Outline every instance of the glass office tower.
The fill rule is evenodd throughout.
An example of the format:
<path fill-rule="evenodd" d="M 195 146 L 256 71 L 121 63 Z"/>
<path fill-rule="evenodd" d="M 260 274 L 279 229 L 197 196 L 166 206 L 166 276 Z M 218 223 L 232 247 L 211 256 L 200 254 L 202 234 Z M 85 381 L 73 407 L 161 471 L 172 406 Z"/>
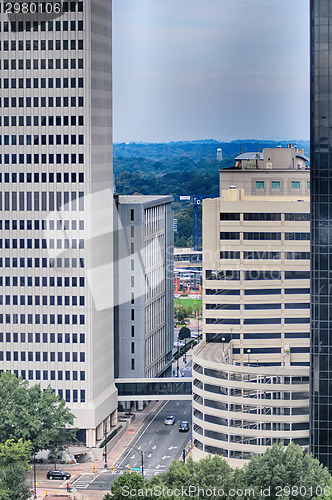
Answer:
<path fill-rule="evenodd" d="M 332 181 L 332 66 L 330 45 L 332 41 L 332 3 L 328 0 L 311 0 L 311 155 L 311 316 L 311 416 L 311 452 L 332 471 L 332 324 L 331 320 L 332 290 L 332 205 L 331 201 Z"/>

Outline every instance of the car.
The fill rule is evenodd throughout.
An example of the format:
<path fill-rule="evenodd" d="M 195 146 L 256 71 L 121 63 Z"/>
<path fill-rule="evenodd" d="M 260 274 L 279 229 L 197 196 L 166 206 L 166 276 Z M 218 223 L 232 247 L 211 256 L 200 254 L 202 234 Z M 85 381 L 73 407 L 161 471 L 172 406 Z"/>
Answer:
<path fill-rule="evenodd" d="M 189 430 L 189 425 L 188 421 L 181 421 L 179 425 L 179 432 L 188 432 Z"/>
<path fill-rule="evenodd" d="M 164 421 L 164 424 L 167 425 L 173 425 L 175 422 L 175 417 L 171 415 L 172 416 L 167 416 Z"/>
<path fill-rule="evenodd" d="M 47 479 L 54 479 L 67 480 L 72 476 L 69 473 L 61 470 L 54 469 L 52 470 L 47 472 Z"/>
<path fill-rule="evenodd" d="M 174 343 L 174 347 L 182 347 L 186 345 L 182 342 L 180 341 L 175 341 Z"/>

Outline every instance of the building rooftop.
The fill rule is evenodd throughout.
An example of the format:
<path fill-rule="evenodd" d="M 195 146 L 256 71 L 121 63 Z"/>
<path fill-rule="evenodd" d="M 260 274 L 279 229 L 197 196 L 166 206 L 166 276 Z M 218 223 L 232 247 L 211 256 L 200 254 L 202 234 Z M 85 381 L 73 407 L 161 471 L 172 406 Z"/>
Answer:
<path fill-rule="evenodd" d="M 219 363 L 221 362 L 221 356 L 223 349 L 223 344 L 221 343 L 215 343 L 211 342 L 213 343 L 205 343 L 204 347 L 197 353 L 197 356 L 202 358 L 208 361 Z M 225 342 L 224 348 L 226 344 L 227 345 Z"/>
<path fill-rule="evenodd" d="M 173 201 L 173 197 L 167 195 L 163 196 L 153 195 L 119 195 L 118 199 L 120 204 L 144 204 L 157 203 L 161 204 L 165 203 L 169 203 Z"/>
<path fill-rule="evenodd" d="M 178 255 L 183 254 L 191 254 L 193 255 L 200 254 L 198 255 L 202 254 L 202 251 L 192 249 L 194 248 L 192 247 L 188 247 L 180 248 L 182 247 L 177 247 L 175 248 L 174 249 L 174 254 Z"/>

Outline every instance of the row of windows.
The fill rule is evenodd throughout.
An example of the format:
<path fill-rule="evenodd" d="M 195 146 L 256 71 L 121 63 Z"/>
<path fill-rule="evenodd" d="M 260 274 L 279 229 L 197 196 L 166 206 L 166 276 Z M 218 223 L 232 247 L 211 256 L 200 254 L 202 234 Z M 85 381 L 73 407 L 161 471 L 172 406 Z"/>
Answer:
<path fill-rule="evenodd" d="M 236 232 L 220 232 L 220 240 L 240 240 L 241 234 L 243 235 L 243 240 L 258 240 L 262 241 L 267 240 L 282 240 L 282 233 L 278 232 L 242 232 L 244 233 Z M 310 232 L 287 232 L 283 234 L 286 241 L 310 241 Z"/>
<path fill-rule="evenodd" d="M 59 50 L 76 50 L 76 40 L 71 45 L 71 41 L 67 39 L 63 40 L 55 40 L 51 39 L 45 40 L 32 40 L 29 39 L 25 40 L 17 40 L 4 40 L 2 44 L 0 43 L 0 49 L 2 52 L 11 51 L 29 51 L 33 50 L 37 51 L 52 50 L 56 49 Z M 64 31 L 68 31 L 68 21 L 63 22 L 64 27 Z M 78 49 L 81 50 L 83 49 L 83 45 L 81 42 L 79 45 L 77 44 Z M 72 21 L 74 27 L 75 21 Z"/>
<path fill-rule="evenodd" d="M 0 276 L 0 286 L 6 285 L 7 286 L 37 287 L 41 286 L 44 287 L 63 287 L 85 287 L 85 277 L 67 277 L 57 276 L 56 278 L 52 276 L 48 277 L 44 276 L 43 277 L 35 276 L 34 277 L 30 276 L 13 276 L 11 281 L 11 277 L 7 277 Z"/>
<path fill-rule="evenodd" d="M 69 69 L 70 65 L 73 69 L 75 63 L 71 61 L 75 60 L 66 58 L 60 59 L 56 58 L 56 59 L 51 58 L 47 59 L 31 59 L 28 58 L 24 59 L 0 59 L 0 70 L 17 70 L 46 69 L 65 69 Z M 83 40 L 77 40 L 78 49 L 83 49 Z M 61 44 L 59 39 L 56 44 L 57 50 L 61 50 Z M 71 47 L 76 45 L 76 41 L 74 39 L 71 43 Z M 77 63 L 77 68 L 80 68 L 81 63 Z M 65 42 L 69 42 L 64 40 L 63 47 L 67 45 Z"/>
<path fill-rule="evenodd" d="M 11 248 L 15 249 L 19 248 L 21 249 L 28 248 L 26 249 L 52 248 L 63 249 L 61 248 L 70 249 L 83 249 L 85 245 L 84 239 L 68 239 L 70 238 L 62 239 L 47 239 L 36 239 L 32 240 L 31 238 L 27 239 L 4 239 L 4 240 L 0 238 L 0 249 L 4 248 L 7 249 Z"/>
<path fill-rule="evenodd" d="M 24 362 L 26 361 L 31 362 L 35 361 L 36 362 L 56 362 L 56 352 L 36 352 L 28 351 L 30 352 L 20 351 L 5 351 L 6 354 L 4 356 L 6 361 L 20 361 Z M 61 353 L 63 352 L 57 352 L 57 362 L 78 362 L 78 354 L 82 355 L 82 359 L 85 360 L 85 353 L 69 352 Z M 72 373 L 72 380 L 78 380 L 78 371 L 74 370 Z M 85 372 L 80 370 L 80 380 L 85 380 Z M 67 371 L 64 379 L 70 380 L 70 376 Z"/>
<path fill-rule="evenodd" d="M 260 303 L 258 304 L 245 304 L 244 307 L 245 310 L 258 310 L 273 309 L 277 309 L 281 310 L 283 304 L 274 303 L 266 304 Z M 216 310 L 214 309 L 235 310 L 240 310 L 240 304 L 219 304 L 209 303 L 205 305 L 207 310 L 211 309 Z M 310 303 L 286 303 L 284 305 L 285 309 L 310 309 Z"/>
<path fill-rule="evenodd" d="M 10 224 L 12 230 L 36 230 L 36 231 L 40 229 L 45 230 L 47 229 L 54 230 L 56 225 L 57 230 L 70 230 L 70 220 L 65 220 L 59 219 L 55 221 L 51 219 L 39 221 L 38 219 L 33 221 L 31 220 L 5 220 L 3 226 L 3 222 L 4 221 L 0 220 L 0 229 L 10 230 Z M 84 220 L 71 220 L 71 230 L 84 230 Z M 66 245 L 66 243 L 63 244 Z M 67 246 L 64 247 L 67 248 Z"/>
<path fill-rule="evenodd" d="M 281 318 L 273 318 L 269 317 L 267 318 L 252 318 L 244 319 L 243 324 L 246 325 L 271 324 L 281 324 Z M 236 325 L 240 325 L 240 319 L 236 318 L 237 319 L 227 318 L 206 318 L 206 324 L 217 324 Z M 310 318 L 309 317 L 305 318 L 284 318 L 285 324 L 294 324 L 303 323 L 307 324 L 310 323 Z"/>
<path fill-rule="evenodd" d="M 7 211 L 32 211 L 33 209 L 36 211 L 49 211 L 53 212 L 55 208 L 60 209 L 62 206 L 64 211 L 78 211 L 84 211 L 84 192 L 48 192 L 18 192 L 12 191 L 14 192 L 4 192 L 4 201 L 0 191 L 0 211 L 4 210 Z"/>
<path fill-rule="evenodd" d="M 62 145 L 60 144 L 69 145 L 77 145 L 75 144 L 84 145 L 84 134 L 75 135 L 77 134 L 68 134 L 60 135 L 62 134 L 52 135 L 33 135 L 29 134 L 27 135 L 10 135 L 0 135 L 0 145 L 38 145 L 39 143 L 42 145 Z"/>
<path fill-rule="evenodd" d="M 55 343 L 60 344 L 65 343 L 69 344 L 85 343 L 85 333 L 64 333 L 41 333 L 37 332 L 34 334 L 30 332 L 26 334 L 25 332 L 17 333 L 16 332 L 12 333 L 8 332 L 4 333 L 0 332 L 0 342 L 29 343 Z M 80 361 L 85 361 L 85 352 L 80 353 Z M 55 353 L 50 353 L 50 360 L 55 362 Z M 73 353 L 73 361 L 78 361 L 77 353 Z M 62 361 L 62 353 L 58 352 L 58 361 Z M 36 361 L 40 361 L 37 357 L 41 354 L 36 351 Z M 71 361 L 67 359 L 70 353 L 66 353 L 65 361 Z M 23 355 L 25 361 L 25 351 L 22 351 L 21 358 Z M 43 353 L 43 357 L 47 357 L 47 353 Z M 28 360 L 31 361 L 29 352 Z"/>
<path fill-rule="evenodd" d="M 83 12 L 83 1 L 75 1 L 67 2 L 69 1 L 64 1 L 62 2 L 61 3 L 61 12 L 76 12 L 76 10 L 79 12 Z M 46 5 L 44 5 L 48 2 L 40 2 L 43 4 L 43 8 L 42 12 L 46 12 Z M 5 11 L 5 5 L 2 11 L 2 6 L 0 3 L 0 13 Z M 22 3 L 20 3 L 20 8 L 22 5 Z M 3 3 L 6 4 L 6 2 Z M 20 11 L 21 13 L 21 8 Z"/>
<path fill-rule="evenodd" d="M 0 155 L 0 164 L 9 165 L 14 165 L 19 164 L 23 165 L 40 164 L 84 164 L 84 154 L 82 153 L 78 154 L 74 153 L 68 154 L 69 153 L 62 154 L 58 153 L 56 154 L 50 153 L 52 154 L 18 154 L 6 154 Z"/>
<path fill-rule="evenodd" d="M 76 78 L 74 77 L 69 79 L 64 77 L 63 79 L 57 78 L 55 80 L 55 88 L 83 88 L 84 84 L 83 78 Z M 46 78 L 42 78 L 40 81 L 40 88 L 54 88 L 53 78 L 49 78 L 47 81 L 48 83 L 48 87 L 46 87 Z M 18 88 L 24 88 L 24 80 L 20 78 L 18 81 Z M 4 78 L 4 84 L 3 89 L 9 89 L 9 80 Z M 29 78 L 25 80 L 26 88 L 31 88 L 31 79 Z M 16 79 L 11 79 L 11 89 L 16 89 Z M 33 88 L 39 88 L 38 79 L 33 79 Z M 0 80 L 0 89 L 1 87 L 1 78 Z M 10 93 L 13 95 L 13 92 Z"/>
<path fill-rule="evenodd" d="M 282 213 L 243 213 L 243 221 L 282 221 Z M 310 221 L 310 213 L 284 213 L 284 221 Z M 241 217 L 241 213 L 220 213 L 220 221 L 239 221 Z"/>
<path fill-rule="evenodd" d="M 274 180 L 270 181 L 270 185 L 271 189 L 278 190 L 280 190 L 281 186 L 281 181 L 272 181 Z M 301 181 L 290 181 L 290 185 L 291 189 L 300 189 L 301 185 Z M 255 181 L 255 188 L 258 189 L 265 189 L 265 183 L 269 182 L 267 181 Z M 307 181 L 307 189 L 310 189 L 310 181 Z"/>
<path fill-rule="evenodd" d="M 52 183 L 57 182 L 62 183 L 84 183 L 84 173 L 82 172 L 78 173 L 74 172 L 68 173 L 69 172 L 45 173 L 34 172 L 33 174 L 28 172 L 28 173 L 21 172 L 17 173 L 15 172 L 11 173 L 4 173 L 4 176 L 0 171 L 0 184 L 3 180 L 6 183 L 12 182 L 11 183 L 33 183 L 35 184 L 40 182 L 45 183 Z"/>
<path fill-rule="evenodd" d="M 35 107 L 47 108 L 56 107 L 77 107 L 84 107 L 84 101 L 83 97 L 78 97 L 74 96 L 70 97 L 56 97 L 50 96 L 48 97 L 26 97 L 24 100 L 24 97 L 10 97 L 4 97 L 2 102 L 0 96 L 0 107 L 2 107 L 2 103 L 4 108 L 24 107 L 28 108 Z"/>
<path fill-rule="evenodd" d="M 282 293 L 282 290 L 273 288 L 271 289 L 263 289 L 248 289 L 244 290 L 244 295 L 277 295 Z M 211 288 L 205 290 L 206 295 L 240 295 L 240 290 L 234 289 L 209 289 Z M 285 288 L 284 290 L 285 294 L 310 294 L 310 288 Z"/>
<path fill-rule="evenodd" d="M 56 324 L 60 325 L 62 324 L 85 325 L 85 315 L 67 314 L 64 315 L 60 314 L 54 315 L 56 314 L 42 314 L 44 315 L 36 314 L 0 314 L 0 324 L 35 324 Z"/>
<path fill-rule="evenodd" d="M 33 125 L 37 127 L 42 126 L 52 127 L 53 126 L 84 126 L 84 115 L 77 116 L 73 115 L 69 117 L 68 115 L 62 116 L 47 116 L 33 116 L 33 121 L 30 115 L 25 116 L 10 116 L 3 116 L 3 126 L 5 127 L 9 126 L 12 127 L 16 127 L 17 125 L 21 127 L 29 127 Z M 0 114 L 0 126 L 2 126 L 2 117 Z"/>
<path fill-rule="evenodd" d="M 31 82 L 31 78 L 25 78 L 27 79 L 19 78 L 17 81 L 16 78 L 9 79 L 7 78 L 3 79 L 3 89 L 9 89 L 24 88 L 24 81 L 25 83 L 25 88 L 32 88 L 36 89 L 40 88 L 54 88 L 54 83 L 55 83 L 55 88 L 83 88 L 83 78 L 79 77 L 79 78 L 72 77 L 70 78 L 56 78 L 54 82 L 54 78 L 41 78 L 39 83 L 39 78 L 33 78 L 33 81 Z M 0 77 L 0 88 L 2 88 L 2 81 Z M 33 88 L 30 84 L 33 83 Z M 46 83 L 49 85 L 46 87 Z M 13 95 L 12 91 L 10 95 Z M 16 86 L 18 82 L 18 87 Z M 76 62 L 76 60 L 72 60 Z"/>
<path fill-rule="evenodd" d="M 41 27 L 40 31 L 46 31 L 46 27 L 50 31 L 68 31 L 83 31 L 83 21 L 81 20 L 77 21 L 73 20 L 71 21 L 63 21 L 62 26 L 61 25 L 61 21 L 54 21 L 43 22 L 33 21 L 31 24 L 31 21 L 25 21 L 25 24 L 23 21 L 16 23 L 14 22 L 12 23 L 5 21 L 2 26 L 0 25 L 0 31 L 6 32 L 13 31 L 11 32 L 22 31 L 31 31 L 33 28 L 33 31 L 39 31 L 39 26 Z M 79 3 L 83 5 L 83 2 L 79 2 Z"/>
<path fill-rule="evenodd" d="M 284 271 L 272 270 L 264 271 L 251 269 L 253 270 L 243 271 L 242 272 L 245 280 L 271 280 L 276 279 L 280 280 L 284 274 L 284 279 L 310 279 L 310 271 Z M 206 270 L 206 280 L 240 280 L 240 270 Z"/>
<path fill-rule="evenodd" d="M 40 305 L 47 306 L 45 305 L 55 306 L 53 305 L 61 306 L 63 305 L 68 306 L 72 305 L 73 306 L 85 306 L 85 296 L 81 296 L 77 297 L 76 295 L 70 296 L 62 296 L 46 295 L 42 296 L 36 295 L 27 295 L 29 296 L 21 295 L 22 296 L 14 295 L 0 295 L 0 305 L 31 305 Z M 1 340 L 1 332 L 0 334 L 0 342 Z"/>
<path fill-rule="evenodd" d="M 58 389 L 58 394 L 61 399 L 63 400 L 65 396 L 65 401 L 68 402 L 72 401 L 74 403 L 78 403 L 78 394 L 80 394 L 80 403 L 85 403 L 86 399 L 86 395 L 85 390 L 82 389 L 79 391 L 75 389 L 72 392 L 72 400 L 71 397 L 71 391 L 68 389 L 65 390 L 65 394 L 62 389 Z M 21 370 L 20 372 L 17 370 L 13 370 L 13 372 L 17 377 L 21 377 L 26 380 L 27 377 L 27 371 L 25 370 Z M 28 371 L 28 377 L 29 375 L 32 377 L 27 379 L 32 380 L 33 380 L 33 373 L 32 371 Z M 50 379 L 53 380 L 57 380 L 55 379 L 55 375 L 54 373 L 54 378 L 52 378 L 53 376 L 51 371 L 51 374 Z M 36 380 L 41 380 L 39 375 L 38 379 L 36 375 Z M 0 373 L 2 372 L 1 370 Z"/>
<path fill-rule="evenodd" d="M 52 259 L 44 258 L 25 258 L 4 258 L 0 257 L 0 268 L 4 267 L 5 268 L 45 268 L 55 268 L 79 268 L 77 267 L 83 268 L 85 267 L 85 263 L 83 258 L 63 258 Z"/>
<path fill-rule="evenodd" d="M 81 370 L 79 373 L 77 370 L 71 371 L 67 370 L 63 372 L 60 369 L 58 372 L 57 380 L 78 380 L 78 372 L 79 374 L 79 380 L 85 380 L 85 371 Z M 0 361 L 19 361 L 18 351 L 0 351 Z M 43 380 L 48 380 L 48 374 L 47 370 L 43 370 Z M 26 353 L 21 351 L 21 361 L 25 361 L 25 356 L 22 356 Z M 36 377 L 38 381 L 38 372 L 40 375 L 40 370 L 36 370 Z M 51 378 L 51 380 L 55 380 L 55 378 Z M 33 372 L 30 369 L 29 372 Z M 35 354 L 40 354 L 39 352 Z M 47 354 L 46 352 L 42 354 Z M 62 354 L 61 352 L 57 354 Z M 68 354 L 70 353 L 65 353 Z M 63 377 L 64 374 L 64 379 Z"/>
<path fill-rule="evenodd" d="M 41 372 L 42 374 L 42 380 L 56 380 L 60 381 L 64 380 L 68 381 L 72 379 L 74 381 L 80 380 L 81 381 L 85 381 L 85 371 L 80 371 L 78 379 L 78 372 L 76 371 L 71 372 L 67 370 L 66 371 L 58 370 L 57 373 L 52 369 L 49 373 L 48 370 L 37 370 L 34 372 L 32 370 L 28 370 L 28 379 L 33 380 L 33 372 L 35 374 L 35 380 L 41 380 Z M 0 351 L 0 361 L 11 361 L 13 357 L 13 361 L 18 361 L 18 353 L 14 352 L 12 357 L 10 351 L 7 351 L 4 357 L 4 353 Z"/>
<path fill-rule="evenodd" d="M 281 260 L 283 254 L 282 252 L 266 251 L 244 251 L 243 254 L 243 258 L 253 260 L 272 260 L 274 259 Z M 297 252 L 284 252 L 284 258 L 288 260 L 310 260 L 310 252 Z M 220 251 L 220 259 L 241 259 L 241 251 Z"/>

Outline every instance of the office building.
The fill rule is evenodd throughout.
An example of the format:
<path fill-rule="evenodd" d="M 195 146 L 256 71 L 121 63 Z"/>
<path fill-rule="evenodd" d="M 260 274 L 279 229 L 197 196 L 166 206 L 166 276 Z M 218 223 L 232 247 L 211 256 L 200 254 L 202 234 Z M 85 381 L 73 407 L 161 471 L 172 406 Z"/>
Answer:
<path fill-rule="evenodd" d="M 119 221 L 117 235 L 116 281 L 118 285 L 117 306 L 115 310 L 115 372 L 117 378 L 147 378 L 171 376 L 172 354 L 174 330 L 173 292 L 173 212 L 171 205 L 173 198 L 169 196 L 121 196 L 117 196 L 117 208 Z"/>
<path fill-rule="evenodd" d="M 272 168 L 262 165 L 246 170 L 247 158 L 235 168 L 220 170 L 220 186 L 228 186 L 221 190 L 221 198 L 204 200 L 203 205 L 203 331 L 205 341 L 194 350 L 193 363 L 193 435 L 195 442 L 194 455 L 197 459 L 210 453 L 223 455 L 233 466 L 241 466 L 255 454 L 259 454 L 275 442 L 295 442 L 308 450 L 309 440 L 309 380 L 310 282 L 309 171 L 303 168 L 281 167 L 280 162 L 273 163 Z M 284 148 L 285 156 L 290 153 Z"/>
<path fill-rule="evenodd" d="M 63 398 L 76 416 L 75 427 L 81 428 L 80 439 L 92 447 L 103 436 L 104 424 L 114 423 L 116 419 L 117 398 L 113 370 L 113 267 L 112 202 L 113 198 L 112 159 L 112 66 L 111 0 L 86 0 L 73 2 L 43 3 L 35 14 L 35 3 L 18 3 L 19 11 L 14 14 L 14 8 L 2 3 L 0 16 L 1 26 L 0 78 L 1 82 L 0 133 L 1 234 L 0 285 L 1 308 L 0 321 L 0 367 L 43 387 L 50 386 Z"/>
<path fill-rule="evenodd" d="M 330 316 L 332 308 L 331 240 L 332 216 L 331 194 L 332 186 L 331 175 L 332 111 L 331 104 L 332 100 L 331 87 L 332 78 L 330 57 L 332 37 L 331 33 L 332 11 L 330 2 L 323 0 L 312 0 L 310 4 L 311 22 L 311 111 L 310 115 L 311 133 L 311 287 L 311 396 L 310 405 L 311 411 L 310 452 L 332 471 L 332 407 L 331 403 L 332 393 L 332 325 Z"/>

